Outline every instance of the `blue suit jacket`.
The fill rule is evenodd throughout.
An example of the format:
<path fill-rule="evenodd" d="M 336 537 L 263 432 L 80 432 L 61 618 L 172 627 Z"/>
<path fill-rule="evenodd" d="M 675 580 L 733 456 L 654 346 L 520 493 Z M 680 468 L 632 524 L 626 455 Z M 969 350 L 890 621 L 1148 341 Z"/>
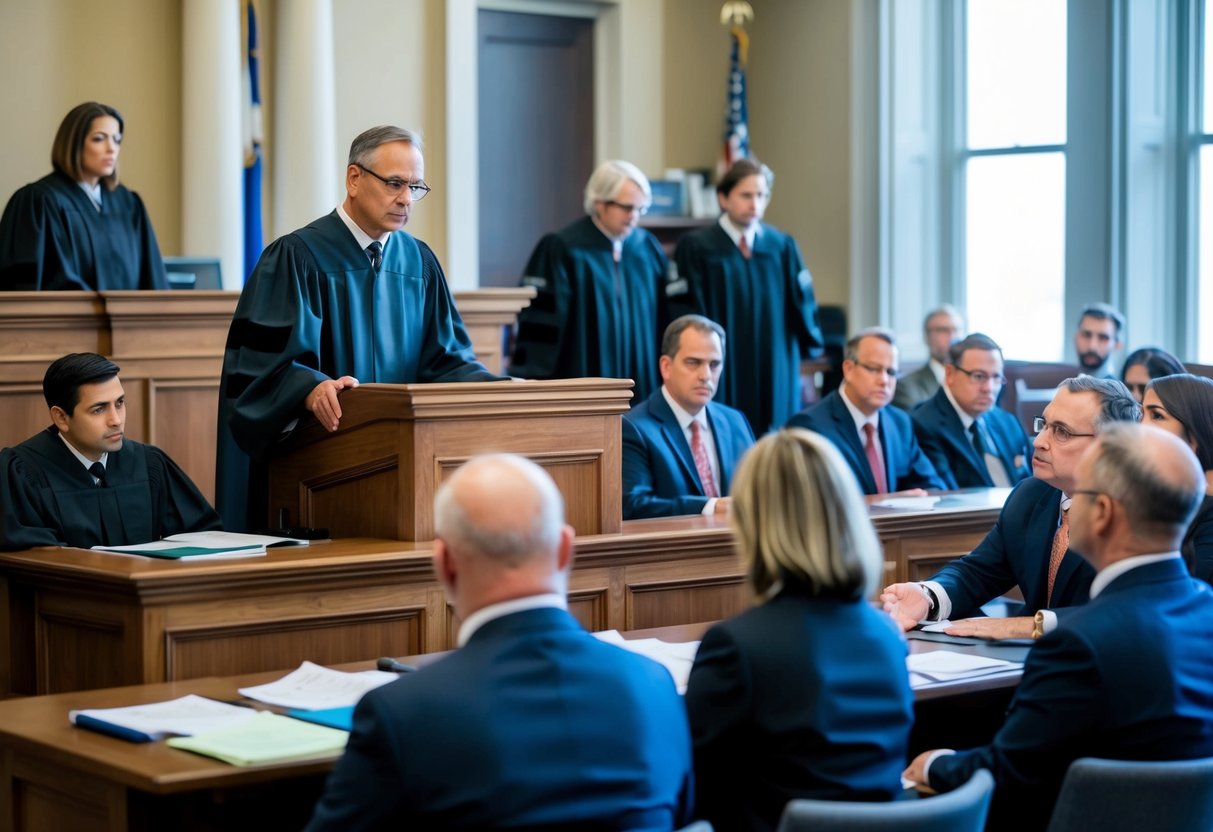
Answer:
<path fill-rule="evenodd" d="M 914 432 L 921 448 L 949 489 L 994 486 L 984 458 L 980 457 L 945 391 L 941 389 L 930 398 L 918 405 L 911 414 Z M 995 407 L 981 417 L 992 447 L 987 450 L 1001 460 L 1012 485 L 1032 475 L 1030 464 L 1032 453 L 1028 437 L 1014 415 Z"/>
<path fill-rule="evenodd" d="M 1069 762 L 1081 757 L 1141 760 L 1195 759 L 1213 755 L 1213 590 L 1188 575 L 1182 560 L 1178 559 L 1138 567 L 1114 579 L 1092 602 L 1068 615 L 1063 625 L 1033 645 L 1005 722 L 990 746 L 936 758 L 929 769 L 930 784 L 947 790 L 961 785 L 977 767 L 990 769 L 997 784 L 988 828 L 1044 829 Z"/>
<path fill-rule="evenodd" d="M 912 429 L 909 415 L 895 407 L 887 406 L 880 411 L 879 436 L 883 452 L 889 492 L 914 488 L 946 490 L 945 484 L 919 446 Z M 814 406 L 800 412 L 789 421 L 787 426 L 807 428 L 829 438 L 843 455 L 856 477 L 865 495 L 877 494 L 876 485 L 853 419 L 841 397 L 841 391 L 834 391 Z"/>
<path fill-rule="evenodd" d="M 865 602 L 811 597 L 791 583 L 771 600 L 713 627 L 703 638 L 691 674 L 685 699 L 693 736 L 696 779 L 696 816 L 709 820 L 717 830 L 774 830 L 787 801 L 794 798 L 842 800 L 889 800 L 900 791 L 900 775 L 908 745 L 914 709 L 906 671 L 906 644 L 888 617 Z"/>
<path fill-rule="evenodd" d="M 667 401 L 659 389 L 624 416 L 622 428 L 623 518 L 630 519 L 700 513 L 707 501 L 687 439 Z M 706 409 L 719 463 L 720 481 L 718 487 L 722 495 L 728 495 L 735 468 L 744 454 L 755 442 L 747 419 L 741 412 L 722 404 L 710 403 Z"/>
<path fill-rule="evenodd" d="M 1048 570 L 1053 539 L 1058 526 L 1062 492 L 1036 477 L 1020 482 L 1009 496 L 994 527 L 971 553 L 948 564 L 931 579 L 940 583 L 952 599 L 952 619 L 978 615 L 982 605 L 1018 586 L 1023 594 L 1026 614 L 1034 614 L 1038 609 L 1074 606 L 1086 603 L 1094 569 L 1076 552 L 1069 549 L 1062 559 L 1055 581 L 1052 603 L 1048 603 Z"/>
<path fill-rule="evenodd" d="M 668 672 L 655 662 L 602 642 L 585 632 L 567 612 L 549 608 L 514 613 L 488 622 L 464 646 L 438 662 L 365 695 L 355 709 L 353 729 L 346 751 L 331 775 L 308 830 L 440 829 L 448 830 L 532 829 L 669 830 L 689 820 L 692 784 L 689 734 L 684 709 Z"/>

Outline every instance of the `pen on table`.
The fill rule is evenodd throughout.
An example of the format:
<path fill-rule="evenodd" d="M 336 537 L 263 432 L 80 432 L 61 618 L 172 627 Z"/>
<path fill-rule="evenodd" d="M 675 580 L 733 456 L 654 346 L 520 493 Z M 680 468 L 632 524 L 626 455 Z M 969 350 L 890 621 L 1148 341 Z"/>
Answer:
<path fill-rule="evenodd" d="M 377 667 L 379 671 L 400 673 L 413 672 L 417 670 L 416 666 L 402 663 L 391 657 L 382 657 L 377 660 Z"/>

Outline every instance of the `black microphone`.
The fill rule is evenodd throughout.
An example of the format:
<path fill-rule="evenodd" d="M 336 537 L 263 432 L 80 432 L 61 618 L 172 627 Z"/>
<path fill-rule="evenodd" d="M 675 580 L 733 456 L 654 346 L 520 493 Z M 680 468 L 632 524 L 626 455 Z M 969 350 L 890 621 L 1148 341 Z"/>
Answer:
<path fill-rule="evenodd" d="M 381 671 L 388 672 L 403 673 L 416 671 L 417 667 L 407 664 L 402 663 L 391 657 L 382 657 L 377 660 L 377 669 Z"/>

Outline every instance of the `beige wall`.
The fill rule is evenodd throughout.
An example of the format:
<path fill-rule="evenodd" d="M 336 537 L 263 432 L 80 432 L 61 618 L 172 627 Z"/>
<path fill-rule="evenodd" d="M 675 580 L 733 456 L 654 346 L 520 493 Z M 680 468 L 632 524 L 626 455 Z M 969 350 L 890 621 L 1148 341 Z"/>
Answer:
<path fill-rule="evenodd" d="M 10 81 L 0 88 L 0 110 L 6 114 L 6 152 L 0 156 L 0 198 L 49 171 L 49 149 L 57 123 L 72 105 L 91 98 L 117 106 L 128 120 L 122 160 L 122 180 L 145 198 L 165 254 L 180 252 L 181 13 L 179 3 L 166 0 L 117 0 L 101 5 L 82 0 L 0 1 L 0 76 Z M 749 81 L 753 150 L 776 171 L 777 181 L 768 219 L 798 238 L 823 302 L 845 303 L 849 278 L 850 6 L 863 0 L 751 0 L 757 17 L 752 24 Z M 599 110 L 618 122 L 599 131 L 600 155 L 632 158 L 651 174 L 660 175 L 665 167 L 715 167 L 721 138 L 729 44 L 727 30 L 719 24 L 720 0 L 620 0 L 600 21 L 617 29 L 616 36 L 598 39 L 599 48 L 618 49 L 616 79 L 599 79 L 599 91 L 609 102 Z M 444 182 L 447 178 L 446 137 L 446 0 L 333 0 L 337 92 L 335 182 L 339 182 L 349 141 L 368 125 L 393 122 L 422 129 L 426 142 L 426 177 L 436 189 L 415 214 L 409 229 L 431 243 L 444 260 L 448 242 Z M 260 0 L 267 131 L 272 129 L 273 17 L 277 0 Z M 267 142 L 287 140 L 269 133 Z"/>

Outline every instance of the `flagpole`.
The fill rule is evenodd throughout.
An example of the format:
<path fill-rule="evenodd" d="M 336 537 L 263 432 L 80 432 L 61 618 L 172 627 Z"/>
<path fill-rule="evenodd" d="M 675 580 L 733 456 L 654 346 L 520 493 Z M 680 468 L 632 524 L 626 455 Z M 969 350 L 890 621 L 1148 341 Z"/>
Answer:
<path fill-rule="evenodd" d="M 721 11 L 721 24 L 730 27 L 731 36 L 730 67 L 727 86 L 725 122 L 722 151 L 718 169 L 718 177 L 723 175 L 738 160 L 750 157 L 746 71 L 749 40 L 744 28 L 746 23 L 754 19 L 754 13 L 750 3 L 743 0 L 731 0 L 723 4 Z"/>

